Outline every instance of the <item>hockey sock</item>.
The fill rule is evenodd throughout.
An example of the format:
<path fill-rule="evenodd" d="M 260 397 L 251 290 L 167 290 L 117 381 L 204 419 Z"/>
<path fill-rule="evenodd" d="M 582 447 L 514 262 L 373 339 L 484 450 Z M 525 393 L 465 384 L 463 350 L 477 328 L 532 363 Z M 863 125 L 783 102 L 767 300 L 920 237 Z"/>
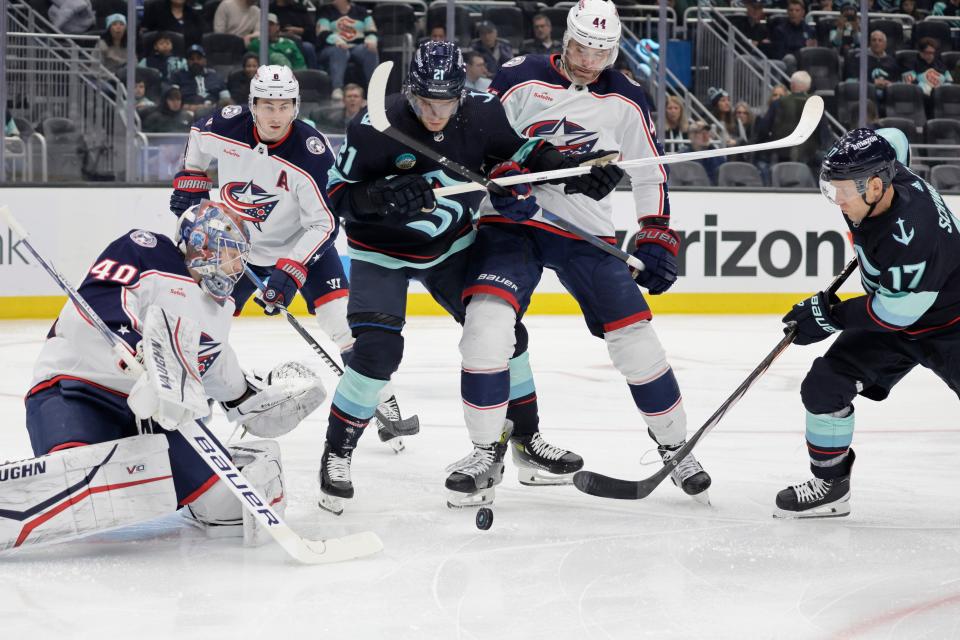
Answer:
<path fill-rule="evenodd" d="M 509 401 L 506 418 L 513 422 L 513 436 L 525 436 L 530 435 L 538 431 L 539 419 L 536 392 L 531 368 L 529 364 L 529 352 L 525 352 L 509 360 Z"/>
<path fill-rule="evenodd" d="M 653 378 L 636 383 L 628 383 L 631 394 L 646 423 L 657 442 L 662 445 L 673 445 L 683 441 L 686 436 L 686 420 L 678 384 L 671 368 L 667 368 Z"/>
<path fill-rule="evenodd" d="M 333 447 L 343 450 L 353 449 L 376 410 L 380 391 L 388 381 L 366 377 L 347 366 L 335 392 L 328 423 L 327 440 Z"/>
<path fill-rule="evenodd" d="M 854 413 L 852 405 L 831 414 L 820 414 L 806 413 L 806 440 L 811 463 L 811 469 L 815 477 L 823 479 L 831 479 L 849 474 L 850 463 L 848 459 L 854 426 Z"/>
<path fill-rule="evenodd" d="M 492 442 L 502 430 L 508 401 L 510 382 L 509 370 L 490 372 L 461 369 L 461 392 L 465 419 L 469 429 L 471 440 L 478 442 Z"/>

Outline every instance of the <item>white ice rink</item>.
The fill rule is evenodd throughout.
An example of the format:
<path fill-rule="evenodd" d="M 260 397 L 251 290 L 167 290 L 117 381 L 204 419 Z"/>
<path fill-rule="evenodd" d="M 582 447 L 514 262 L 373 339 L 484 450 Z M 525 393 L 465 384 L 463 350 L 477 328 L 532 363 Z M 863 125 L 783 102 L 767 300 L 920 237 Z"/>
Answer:
<path fill-rule="evenodd" d="M 372 529 L 382 537 L 386 551 L 375 557 L 335 566 L 295 566 L 276 545 L 246 550 L 237 541 L 209 539 L 174 515 L 152 523 L 75 542 L 0 556 L 0 638 L 243 638 L 341 640 L 365 638 L 417 639 L 838 638 L 959 638 L 960 631 L 960 432 L 957 398 L 931 373 L 917 369 L 882 404 L 858 400 L 852 514 L 845 519 L 779 522 L 770 516 L 776 491 L 808 478 L 799 385 L 819 347 L 792 347 L 696 450 L 713 479 L 712 508 L 698 505 L 667 482 L 644 501 L 624 502 L 593 498 L 568 487 L 521 488 L 511 464 L 498 491 L 493 529 L 477 531 L 472 512 L 449 511 L 444 505 L 444 467 L 470 451 L 459 402 L 458 328 L 448 318 L 413 318 L 407 326 L 405 360 L 395 382 L 404 412 L 420 414 L 422 429 L 397 456 L 370 432 L 354 456 L 355 499 L 340 518 L 318 510 L 316 476 L 326 423 L 326 406 L 282 440 L 291 525 L 309 537 L 325 537 Z M 589 336 L 579 317 L 529 317 L 528 322 L 544 433 L 548 440 L 582 454 L 589 469 L 636 479 L 656 470 L 638 462 L 651 445 L 623 381 L 609 363 L 603 343 Z M 778 318 L 661 316 L 655 320 L 684 394 L 693 432 L 781 338 Z M 22 398 L 49 322 L 0 323 L 0 460 L 30 457 Z M 234 327 L 234 344 L 245 365 L 266 367 L 292 357 L 316 364 L 331 391 L 336 381 L 282 319 L 240 320 Z M 226 438 L 229 430 L 219 416 L 216 432 Z"/>

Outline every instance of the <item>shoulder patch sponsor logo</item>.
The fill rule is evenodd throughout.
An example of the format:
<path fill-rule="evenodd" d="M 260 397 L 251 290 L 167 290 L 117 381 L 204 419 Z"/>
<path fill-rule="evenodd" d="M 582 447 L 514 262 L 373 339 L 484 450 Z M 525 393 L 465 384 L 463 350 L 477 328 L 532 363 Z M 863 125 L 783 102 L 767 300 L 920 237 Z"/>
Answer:
<path fill-rule="evenodd" d="M 224 154 L 227 155 L 237 158 L 240 158 L 240 154 L 234 149 L 230 147 L 225 147 L 223 151 Z"/>
<path fill-rule="evenodd" d="M 320 155 L 324 153 L 326 149 L 326 147 L 323 142 L 319 137 L 313 136 L 307 139 L 306 144 L 307 150 L 316 155 Z"/>
<path fill-rule="evenodd" d="M 152 233 L 145 230 L 136 230 L 130 234 L 130 238 L 138 245 L 147 248 L 153 248 L 157 246 L 157 237 Z"/>
<path fill-rule="evenodd" d="M 519 56 L 514 58 L 513 58 L 502 65 L 502 67 L 512 67 L 517 66 L 523 63 L 525 59 L 525 56 Z"/>
<path fill-rule="evenodd" d="M 238 105 L 230 105 L 223 108 L 221 112 L 222 117 L 229 119 L 234 117 L 238 115 L 242 112 L 242 107 Z"/>
<path fill-rule="evenodd" d="M 396 157 L 395 162 L 396 167 L 402 170 L 407 170 L 412 168 L 416 163 L 416 158 L 413 154 L 409 153 L 403 153 Z"/>

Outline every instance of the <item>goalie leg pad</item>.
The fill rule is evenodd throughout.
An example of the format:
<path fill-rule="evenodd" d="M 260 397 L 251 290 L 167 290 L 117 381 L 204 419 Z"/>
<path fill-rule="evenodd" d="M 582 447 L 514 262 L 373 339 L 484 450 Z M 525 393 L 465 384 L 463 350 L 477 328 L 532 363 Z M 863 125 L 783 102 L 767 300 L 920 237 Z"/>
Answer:
<path fill-rule="evenodd" d="M 462 358 L 461 389 L 464 417 L 472 442 L 491 442 L 496 440 L 502 432 L 510 397 L 511 381 L 509 362 L 515 347 L 514 327 L 516 322 L 516 313 L 511 305 L 499 297 L 487 294 L 474 294 L 468 304 L 462 337 L 459 345 Z"/>
<path fill-rule="evenodd" d="M 271 536 L 242 505 L 222 482 L 218 482 L 187 506 L 185 515 L 195 524 L 202 527 L 209 537 L 238 537 L 242 535 L 246 546 L 258 546 L 272 540 Z M 275 441 L 267 439 L 242 442 L 228 447 L 233 460 L 251 486 L 264 496 L 268 504 L 282 517 L 285 511 L 286 501 L 279 445 Z"/>
<path fill-rule="evenodd" d="M 177 504 L 166 441 L 162 435 L 142 435 L 86 446 L 78 446 L 31 459 L 0 465 L 0 550 L 58 542 L 149 520 L 175 511 Z"/>
<path fill-rule="evenodd" d="M 642 321 L 603 334 L 614 366 L 626 377 L 632 396 L 644 420 L 657 442 L 662 445 L 674 445 L 686 440 L 686 417 L 677 381 L 667 361 L 665 352 L 652 326 L 649 321 Z"/>

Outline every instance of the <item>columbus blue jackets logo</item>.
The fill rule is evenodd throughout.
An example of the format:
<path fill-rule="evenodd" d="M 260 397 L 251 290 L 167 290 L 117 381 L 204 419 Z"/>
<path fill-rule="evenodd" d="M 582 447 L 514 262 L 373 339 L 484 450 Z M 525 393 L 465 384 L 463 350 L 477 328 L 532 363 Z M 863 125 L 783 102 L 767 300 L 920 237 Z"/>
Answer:
<path fill-rule="evenodd" d="M 221 344 L 215 341 L 207 333 L 201 332 L 198 354 L 198 371 L 202 377 L 214 364 L 221 353 Z"/>
<path fill-rule="evenodd" d="M 249 221 L 260 231 L 260 225 L 266 221 L 270 214 L 279 202 L 280 196 L 269 193 L 251 181 L 249 182 L 230 182 L 221 187 L 220 198 L 238 213 L 242 219 Z"/>
<path fill-rule="evenodd" d="M 597 143 L 598 135 L 596 131 L 589 131 L 576 123 L 563 118 L 559 120 L 548 120 L 536 122 L 528 126 L 523 133 L 529 137 L 537 137 L 545 139 L 552 143 L 557 149 L 566 155 L 586 153 L 590 152 Z"/>

